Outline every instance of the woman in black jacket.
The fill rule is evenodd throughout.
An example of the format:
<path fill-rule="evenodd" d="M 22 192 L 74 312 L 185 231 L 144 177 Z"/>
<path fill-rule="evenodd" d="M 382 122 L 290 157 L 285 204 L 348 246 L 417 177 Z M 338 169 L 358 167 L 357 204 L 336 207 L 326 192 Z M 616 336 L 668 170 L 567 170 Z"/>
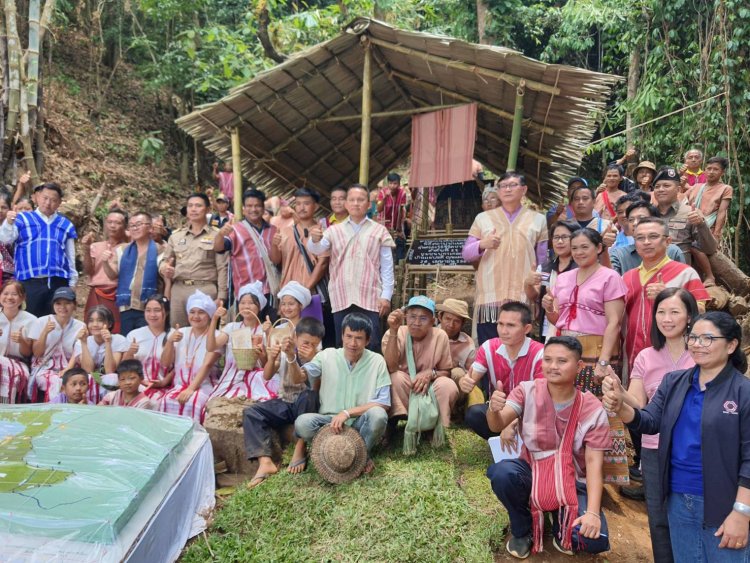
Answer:
<path fill-rule="evenodd" d="M 658 457 L 663 499 L 666 503 L 674 558 L 678 563 L 740 561 L 749 561 L 748 535 L 750 518 L 750 379 L 746 378 L 747 360 L 740 348 L 741 328 L 734 318 L 724 312 L 709 312 L 697 318 L 688 337 L 688 348 L 696 364 L 694 368 L 668 373 L 645 409 L 637 410 L 623 402 L 622 387 L 618 378 L 609 376 L 604 381 L 605 407 L 620 415 L 630 428 L 646 434 L 660 433 Z"/>

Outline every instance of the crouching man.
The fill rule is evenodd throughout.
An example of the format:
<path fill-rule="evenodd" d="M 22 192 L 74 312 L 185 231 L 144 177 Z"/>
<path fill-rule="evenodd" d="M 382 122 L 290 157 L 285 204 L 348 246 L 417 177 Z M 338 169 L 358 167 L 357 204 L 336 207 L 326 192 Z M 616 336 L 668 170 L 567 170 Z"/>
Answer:
<path fill-rule="evenodd" d="M 382 356 L 367 349 L 373 329 L 368 317 L 357 311 L 345 316 L 342 322 L 342 337 L 343 347 L 339 349 L 329 348 L 322 351 L 302 367 L 305 376 L 315 384 L 316 380 L 320 381 L 319 399 L 320 403 L 319 413 L 303 413 L 295 420 L 295 433 L 308 444 L 322 427 L 330 423 L 335 433 L 340 432 L 344 425 L 349 425 L 360 433 L 367 448 L 368 460 L 363 473 L 370 473 L 375 467 L 370 455 L 372 449 L 380 440 L 387 426 L 389 409 L 391 404 L 390 379 L 386 365 Z"/>
<path fill-rule="evenodd" d="M 553 544 L 559 551 L 571 555 L 577 552 L 599 553 L 609 550 L 607 525 L 601 507 L 604 451 L 612 447 L 607 416 L 600 401 L 590 392 L 581 393 L 575 386 L 576 375 L 582 367 L 582 347 L 574 337 L 550 337 L 545 346 L 543 360 L 543 379 L 522 382 L 506 397 L 501 383 L 492 394 L 487 415 L 489 429 L 498 433 L 516 419 L 521 419 L 520 429 L 523 446 L 520 459 L 508 459 L 491 465 L 487 471 L 493 490 L 509 514 L 511 534 L 506 545 L 507 552 L 520 559 L 541 551 L 545 512 L 553 512 Z"/>

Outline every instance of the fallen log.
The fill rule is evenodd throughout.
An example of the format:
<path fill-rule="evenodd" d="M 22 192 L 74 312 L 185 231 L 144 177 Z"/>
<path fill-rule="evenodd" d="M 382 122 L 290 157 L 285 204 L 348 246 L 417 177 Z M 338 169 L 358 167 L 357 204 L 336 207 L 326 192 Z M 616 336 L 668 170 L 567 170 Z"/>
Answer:
<path fill-rule="evenodd" d="M 715 278 L 728 288 L 732 294 L 745 296 L 750 295 L 750 278 L 743 272 L 739 268 L 728 256 L 721 252 L 717 252 L 709 257 L 710 262 Z"/>

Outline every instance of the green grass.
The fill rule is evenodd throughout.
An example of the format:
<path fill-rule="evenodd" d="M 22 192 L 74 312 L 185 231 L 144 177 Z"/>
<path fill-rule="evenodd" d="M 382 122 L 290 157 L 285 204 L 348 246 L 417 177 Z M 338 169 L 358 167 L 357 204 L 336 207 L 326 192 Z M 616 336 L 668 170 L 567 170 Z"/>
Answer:
<path fill-rule="evenodd" d="M 491 459 L 486 442 L 468 430 L 457 428 L 448 432 L 450 446 L 434 451 L 428 443 L 421 444 L 418 455 L 407 458 L 400 453 L 401 443 L 375 454 L 376 471 L 371 475 L 360 478 L 349 484 L 336 486 L 326 484 L 311 467 L 302 475 L 292 476 L 283 471 L 253 490 L 240 490 L 223 502 L 207 535 L 196 537 L 184 552 L 181 561 L 191 563 L 209 561 L 368 561 L 491 562 L 503 536 L 507 515 L 491 491 L 484 472 Z"/>

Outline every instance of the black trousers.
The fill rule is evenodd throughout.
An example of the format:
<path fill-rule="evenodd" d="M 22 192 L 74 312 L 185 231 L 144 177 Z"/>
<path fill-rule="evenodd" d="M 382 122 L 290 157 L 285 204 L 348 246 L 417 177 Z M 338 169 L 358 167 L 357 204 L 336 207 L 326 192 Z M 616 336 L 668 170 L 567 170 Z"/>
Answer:
<path fill-rule="evenodd" d="M 497 328 L 496 322 L 487 322 L 483 323 L 477 323 L 477 339 L 480 347 L 485 341 L 493 339 L 498 337 Z"/>
<path fill-rule="evenodd" d="M 24 287 L 26 294 L 26 311 L 38 317 L 53 314 L 52 298 L 55 290 L 61 287 L 65 287 L 69 285 L 68 279 L 60 277 L 50 277 L 48 278 L 32 278 L 21 282 Z"/>
<path fill-rule="evenodd" d="M 245 409 L 243 413 L 243 421 L 244 441 L 248 459 L 252 460 L 261 457 L 272 457 L 272 435 L 271 431 L 294 423 L 298 416 L 305 413 L 317 413 L 319 409 L 319 396 L 317 391 L 307 390 L 300 394 L 292 404 L 281 399 L 275 399 L 257 403 Z"/>
<path fill-rule="evenodd" d="M 128 310 L 120 312 L 120 334 L 126 336 L 133 330 L 147 326 L 144 311 L 140 311 L 135 309 L 128 309 Z"/>

